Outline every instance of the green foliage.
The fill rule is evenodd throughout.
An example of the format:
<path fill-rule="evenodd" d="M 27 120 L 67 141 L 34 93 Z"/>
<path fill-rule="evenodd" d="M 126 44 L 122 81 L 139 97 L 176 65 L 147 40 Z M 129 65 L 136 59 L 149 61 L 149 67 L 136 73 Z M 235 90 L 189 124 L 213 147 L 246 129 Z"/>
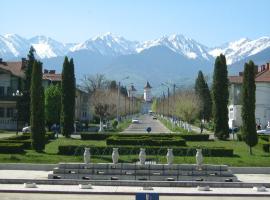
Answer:
<path fill-rule="evenodd" d="M 81 139 L 84 140 L 104 140 L 108 137 L 112 136 L 112 134 L 100 133 L 81 133 Z"/>
<path fill-rule="evenodd" d="M 207 134 L 180 134 L 181 138 L 182 138 L 187 141 L 209 141 L 209 135 Z"/>
<path fill-rule="evenodd" d="M 156 137 L 150 137 L 152 136 L 146 137 L 148 136 L 140 137 L 132 137 L 126 136 L 126 137 L 115 135 L 116 136 L 112 136 L 106 139 L 106 144 L 109 145 L 119 145 L 146 146 L 185 146 L 185 140 L 176 137 L 172 138 Z"/>
<path fill-rule="evenodd" d="M 156 113 L 157 113 L 158 104 L 157 101 L 156 97 L 153 101 L 152 105 L 151 106 L 152 111 Z"/>
<path fill-rule="evenodd" d="M 112 126 L 115 130 L 117 128 L 118 122 L 119 121 L 115 120 L 112 122 Z"/>
<path fill-rule="evenodd" d="M 42 86 L 42 63 L 38 61 L 34 61 L 33 70 L 32 68 L 31 89 L 31 130 L 32 148 L 38 152 L 44 150 L 45 146 L 45 123 L 44 102 L 44 90 Z"/>
<path fill-rule="evenodd" d="M 204 119 L 209 120 L 211 116 L 212 110 L 212 101 L 210 91 L 207 83 L 204 78 L 202 71 L 198 71 L 198 76 L 195 83 L 195 91 L 197 95 L 198 95 L 201 102 L 200 109 L 200 119 Z"/>
<path fill-rule="evenodd" d="M 20 143 L 0 143 L 0 153 L 9 153 L 7 154 L 16 153 L 23 153 L 24 151 L 24 144 Z"/>
<path fill-rule="evenodd" d="M 30 106 L 31 102 L 30 94 L 31 86 L 31 82 L 32 70 L 35 59 L 36 60 L 34 56 L 35 50 L 31 45 L 29 52 L 27 56 L 27 64 L 24 70 L 25 78 L 24 78 L 21 90 L 23 95 L 19 98 L 18 99 L 17 103 L 18 113 L 18 119 L 20 122 L 27 123 L 29 126 L 30 122 L 30 118 L 31 112 Z"/>
<path fill-rule="evenodd" d="M 243 136 L 243 139 L 245 142 L 250 148 L 250 154 L 252 154 L 251 148 L 257 144 L 258 142 L 258 138 L 256 130 L 255 108 L 255 104 L 256 98 L 255 93 L 256 89 L 255 80 L 255 71 L 256 67 L 255 64 L 251 61 L 248 62 L 250 63 L 245 63 L 244 70 L 243 78 L 242 93 L 242 109 L 241 114 L 243 123 L 241 131 Z"/>
<path fill-rule="evenodd" d="M 217 148 L 203 148 L 202 152 L 204 156 L 208 156 L 212 157 L 216 156 L 221 157 L 232 157 L 233 155 L 233 149 Z M 67 145 L 59 145 L 58 150 L 58 154 L 63 155 L 82 155 L 84 151 L 85 146 Z M 195 156 L 196 154 L 196 148 L 193 148 L 182 147 L 178 148 L 173 148 L 173 154 L 176 156 Z M 106 147 L 101 146 L 97 147 L 91 146 L 87 146 L 90 147 L 91 155 L 111 155 L 113 147 L 110 146 Z M 140 151 L 140 147 L 126 146 L 121 146 L 118 151 L 119 151 L 120 156 L 123 155 L 138 155 Z M 144 147 L 146 150 L 146 155 L 154 155 L 165 156 L 167 152 L 167 148 L 153 147 Z"/>
<path fill-rule="evenodd" d="M 70 137 L 74 130 L 74 125 L 75 105 L 75 81 L 74 68 L 73 59 L 70 59 L 70 62 L 67 57 L 65 57 L 63 65 L 62 74 L 62 87 L 61 98 L 62 110 L 61 114 L 62 134 L 66 137 Z"/>
<path fill-rule="evenodd" d="M 215 61 L 215 65 L 213 77 L 212 96 L 213 94 L 213 112 L 214 130 L 215 136 L 219 139 L 226 139 L 229 137 L 228 116 L 228 108 L 227 108 L 229 96 L 228 85 L 228 73 L 227 68 L 226 59 L 224 55 L 220 54 L 221 55 L 217 57 Z"/>
<path fill-rule="evenodd" d="M 270 151 L 270 143 L 269 142 L 267 143 L 266 142 L 262 143 L 262 145 L 263 151 L 269 153 Z"/>
<path fill-rule="evenodd" d="M 52 83 L 45 91 L 45 115 L 46 123 L 50 128 L 54 123 L 58 124 L 60 123 L 61 105 L 61 89 L 59 84 L 55 85 L 52 85 Z"/>

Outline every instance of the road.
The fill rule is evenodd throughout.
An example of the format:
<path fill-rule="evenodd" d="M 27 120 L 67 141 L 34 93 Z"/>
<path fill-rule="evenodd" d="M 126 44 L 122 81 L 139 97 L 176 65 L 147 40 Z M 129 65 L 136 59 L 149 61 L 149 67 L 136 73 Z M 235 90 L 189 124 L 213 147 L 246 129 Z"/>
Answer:
<path fill-rule="evenodd" d="M 167 128 L 158 120 L 154 120 L 152 116 L 148 115 L 141 115 L 139 118 L 138 116 L 139 122 L 138 124 L 131 124 L 128 128 L 123 131 L 123 133 L 147 133 L 146 129 L 149 127 L 151 127 L 152 130 L 151 133 L 170 133 L 171 131 Z"/>

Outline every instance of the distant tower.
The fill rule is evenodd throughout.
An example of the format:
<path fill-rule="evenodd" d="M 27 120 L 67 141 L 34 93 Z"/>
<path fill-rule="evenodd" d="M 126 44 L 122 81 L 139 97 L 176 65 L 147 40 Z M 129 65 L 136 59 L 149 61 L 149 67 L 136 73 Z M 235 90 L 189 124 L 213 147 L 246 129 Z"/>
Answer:
<path fill-rule="evenodd" d="M 129 89 L 128 92 L 128 97 L 131 98 L 135 97 L 135 94 L 137 90 L 135 88 L 133 84 L 132 84 Z"/>
<path fill-rule="evenodd" d="M 151 88 L 152 88 L 147 80 L 146 86 L 144 88 L 144 100 L 147 102 L 151 102 L 152 101 Z"/>

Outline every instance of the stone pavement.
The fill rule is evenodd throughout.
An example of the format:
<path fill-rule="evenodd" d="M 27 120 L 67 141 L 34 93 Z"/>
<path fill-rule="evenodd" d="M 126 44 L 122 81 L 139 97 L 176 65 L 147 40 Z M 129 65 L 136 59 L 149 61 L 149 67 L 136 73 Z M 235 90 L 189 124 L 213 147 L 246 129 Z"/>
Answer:
<path fill-rule="evenodd" d="M 135 195 L 100 195 L 94 194 L 90 195 L 72 194 L 42 194 L 42 195 L 38 193 L 23 193 L 25 194 L 19 193 L 0 193 L 0 195 L 1 199 L 6 200 L 30 200 L 28 199 L 34 200 L 38 199 L 39 200 L 64 200 L 62 199 L 69 200 L 135 200 Z M 269 197 L 242 197 L 236 196 L 238 197 L 227 196 L 229 197 L 223 196 L 171 196 L 160 196 L 159 199 L 162 200 L 217 200 L 215 199 L 222 200 L 254 200 L 254 198 L 261 200 L 269 200 Z"/>
<path fill-rule="evenodd" d="M 115 186 L 97 186 L 93 185 L 91 189 L 80 189 L 78 185 L 39 185 L 35 188 L 24 188 L 23 184 L 0 184 L 0 192 L 7 192 L 14 193 L 18 192 L 25 193 L 23 192 L 30 193 L 28 192 L 35 193 L 51 193 L 74 194 L 95 194 L 126 195 L 133 195 L 137 193 L 156 193 L 167 196 L 169 195 L 176 196 L 189 196 L 194 194 L 204 196 L 268 196 L 270 199 L 270 192 L 268 188 L 265 192 L 259 192 L 255 191 L 251 188 L 212 188 L 208 191 L 198 191 L 197 187 L 153 187 L 152 190 L 146 190 L 142 187 Z"/>
<path fill-rule="evenodd" d="M 147 133 L 146 129 L 149 127 L 151 127 L 152 130 L 151 133 L 170 133 L 171 131 L 167 128 L 158 120 L 154 120 L 152 116 L 148 115 L 141 115 L 139 118 L 138 116 L 139 122 L 138 124 L 131 124 L 127 129 L 122 132 L 125 133 Z"/>

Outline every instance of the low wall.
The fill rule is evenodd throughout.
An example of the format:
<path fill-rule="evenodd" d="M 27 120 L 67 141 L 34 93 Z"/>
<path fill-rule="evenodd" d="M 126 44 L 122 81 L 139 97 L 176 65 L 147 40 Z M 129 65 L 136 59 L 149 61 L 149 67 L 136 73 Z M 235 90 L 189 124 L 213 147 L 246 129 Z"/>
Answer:
<path fill-rule="evenodd" d="M 53 169 L 54 168 L 58 166 L 58 164 L 37 164 L 21 163 L 0 163 L 0 170 L 26 170 L 43 171 L 52 171 Z"/>

